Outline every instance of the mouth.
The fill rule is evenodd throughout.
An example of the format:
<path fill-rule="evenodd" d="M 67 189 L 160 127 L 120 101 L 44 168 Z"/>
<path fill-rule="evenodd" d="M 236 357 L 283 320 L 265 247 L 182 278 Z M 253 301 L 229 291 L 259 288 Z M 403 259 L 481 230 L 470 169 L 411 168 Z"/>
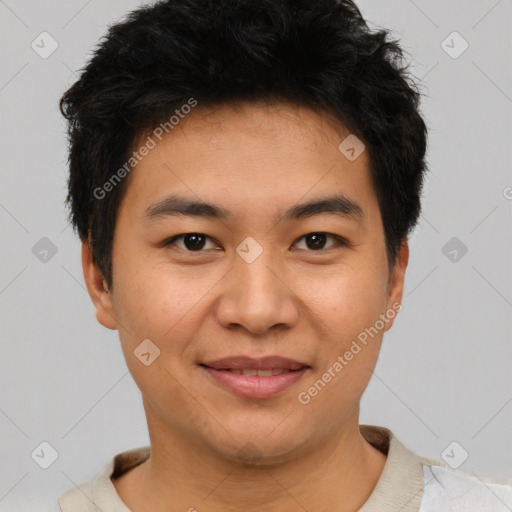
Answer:
<path fill-rule="evenodd" d="M 221 371 L 227 371 L 238 375 L 253 376 L 264 377 L 268 377 L 272 376 L 279 375 L 293 371 L 299 371 L 297 370 L 292 370 L 280 368 L 267 369 L 263 369 L 259 370 L 248 368 L 241 369 L 229 368 L 222 369 L 215 369 Z"/>
<path fill-rule="evenodd" d="M 269 356 L 258 359 L 251 358 L 244 356 L 236 356 L 198 364 L 213 379 L 215 383 L 239 396 L 250 398 L 269 398 L 278 395 L 298 382 L 311 367 L 310 365 L 291 359 L 278 356 Z"/>

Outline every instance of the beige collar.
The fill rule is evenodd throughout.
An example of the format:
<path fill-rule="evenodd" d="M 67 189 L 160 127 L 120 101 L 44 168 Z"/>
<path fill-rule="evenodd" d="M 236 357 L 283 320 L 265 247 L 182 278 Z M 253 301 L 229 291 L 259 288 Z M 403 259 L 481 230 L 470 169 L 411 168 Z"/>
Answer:
<path fill-rule="evenodd" d="M 404 447 L 402 443 L 388 429 L 367 425 L 360 425 L 360 431 L 364 438 L 376 448 L 388 456 L 382 473 L 373 492 L 358 512 L 416 512 L 420 510 L 421 501 L 423 496 L 424 482 L 422 466 L 418 456 Z"/>

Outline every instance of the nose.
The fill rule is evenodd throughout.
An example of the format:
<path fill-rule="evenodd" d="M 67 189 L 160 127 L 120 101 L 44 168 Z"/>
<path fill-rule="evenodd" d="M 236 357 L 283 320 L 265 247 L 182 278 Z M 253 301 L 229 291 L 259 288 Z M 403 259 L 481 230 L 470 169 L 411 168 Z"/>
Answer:
<path fill-rule="evenodd" d="M 299 299 L 294 292 L 290 274 L 284 270 L 284 264 L 271 257 L 271 249 L 265 249 L 257 259 L 249 263 L 236 253 L 232 271 L 227 274 L 224 281 L 224 287 L 217 303 L 216 314 L 218 322 L 224 327 L 231 329 L 244 329 L 252 335 L 257 336 L 266 334 L 272 330 L 278 331 L 289 329 L 299 320 Z"/>

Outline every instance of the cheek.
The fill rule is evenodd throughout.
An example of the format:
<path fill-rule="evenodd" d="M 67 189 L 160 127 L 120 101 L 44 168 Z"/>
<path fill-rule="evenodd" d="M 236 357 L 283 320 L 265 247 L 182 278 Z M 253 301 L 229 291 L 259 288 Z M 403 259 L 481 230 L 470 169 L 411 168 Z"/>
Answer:
<path fill-rule="evenodd" d="M 173 311 L 165 305 L 171 301 L 177 287 L 170 282 L 169 275 L 165 276 L 154 267 L 147 259 L 127 255 L 138 250 L 119 250 L 114 253 L 118 257 L 114 264 L 115 271 L 114 276 L 114 291 L 117 299 L 115 303 L 116 313 L 126 325 L 126 330 L 133 331 L 139 331 L 145 328 L 151 329 L 158 324 L 159 320 L 165 318 L 164 312 Z"/>
<path fill-rule="evenodd" d="M 378 359 L 385 324 L 379 318 L 386 310 L 387 303 L 385 294 L 387 281 L 383 278 L 382 269 L 377 265 L 364 268 L 346 268 L 335 277 L 331 275 L 326 283 L 317 281 L 316 287 L 310 286 L 309 291 L 310 302 L 314 316 L 321 320 L 318 325 L 325 325 L 323 347 L 325 357 L 321 358 L 319 371 L 321 380 L 328 382 L 329 389 L 317 403 L 320 407 L 324 400 L 328 403 L 328 396 L 337 395 L 336 402 L 343 402 L 349 409 L 352 398 L 357 399 L 367 386 Z"/>
<path fill-rule="evenodd" d="M 310 286 L 309 295 L 312 312 L 319 321 L 318 326 L 326 326 L 323 332 L 322 348 L 324 355 L 319 362 L 317 372 L 308 384 L 301 390 L 303 394 L 298 398 L 300 404 L 306 404 L 312 414 L 308 418 L 324 414 L 327 408 L 332 413 L 325 428 L 339 428 L 340 423 L 345 422 L 357 405 L 370 380 L 379 355 L 384 330 L 380 324 L 376 325 L 387 304 L 385 299 L 386 281 L 382 279 L 381 270 L 375 272 L 358 270 L 354 268 L 350 272 L 340 273 L 337 279 L 330 279 L 329 284 L 318 282 L 316 288 Z"/>
<path fill-rule="evenodd" d="M 133 267 L 119 272 L 120 279 L 115 283 L 115 298 L 114 305 L 116 317 L 120 322 L 119 334 L 126 352 L 133 351 L 142 340 L 151 339 L 159 348 L 164 361 L 166 354 L 172 354 L 174 358 L 185 350 L 190 338 L 190 334 L 197 330 L 197 325 L 204 313 L 202 304 L 208 291 L 215 285 L 215 280 L 211 276 L 205 279 L 197 278 L 192 281 L 189 276 L 180 276 L 179 272 L 163 266 L 152 266 L 140 264 L 137 268 Z"/>
<path fill-rule="evenodd" d="M 309 302 L 316 315 L 320 317 L 330 329 L 330 334 L 334 337 L 339 337 L 340 341 L 356 336 L 362 330 L 374 324 L 380 314 L 384 312 L 387 304 L 386 289 L 386 275 L 380 266 L 375 265 L 364 268 L 344 268 L 338 273 L 332 272 L 329 278 L 309 284 L 308 291 Z"/>
<path fill-rule="evenodd" d="M 115 314 L 119 321 L 119 336 L 126 363 L 135 382 L 146 398 L 151 397 L 158 402 L 160 396 L 163 399 L 170 394 L 180 399 L 180 384 L 184 379 L 178 364 L 189 341 L 185 334 L 190 338 L 192 315 L 190 315 L 191 303 L 197 303 L 201 295 L 174 284 L 170 279 L 150 269 L 145 269 L 141 266 L 137 272 L 126 272 L 124 278 L 115 283 Z"/>

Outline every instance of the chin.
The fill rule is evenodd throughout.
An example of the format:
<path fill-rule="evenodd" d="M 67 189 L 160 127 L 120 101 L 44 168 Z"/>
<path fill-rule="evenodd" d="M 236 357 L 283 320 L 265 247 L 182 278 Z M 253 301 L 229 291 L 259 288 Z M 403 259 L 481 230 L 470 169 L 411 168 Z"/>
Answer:
<path fill-rule="evenodd" d="M 289 428 L 279 431 L 275 424 L 271 427 L 266 422 L 264 427 L 259 428 L 253 424 L 251 430 L 231 428 L 226 423 L 226 429 L 232 436 L 223 431 L 222 439 L 218 439 L 216 444 L 210 436 L 206 441 L 217 455 L 231 462 L 237 462 L 249 466 L 273 466 L 293 460 L 302 453 L 306 451 L 306 445 L 311 444 L 311 439 L 302 428 L 300 433 L 291 432 Z"/>

